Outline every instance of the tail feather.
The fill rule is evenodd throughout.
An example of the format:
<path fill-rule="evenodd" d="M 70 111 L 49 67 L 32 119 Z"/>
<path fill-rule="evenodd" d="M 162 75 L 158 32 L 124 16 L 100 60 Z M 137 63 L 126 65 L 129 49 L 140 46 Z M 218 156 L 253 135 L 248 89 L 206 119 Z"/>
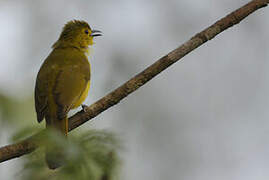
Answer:
<path fill-rule="evenodd" d="M 62 148 L 50 147 L 46 147 L 45 159 L 49 169 L 55 169 L 60 167 L 64 165 L 63 149 Z M 65 135 L 65 137 L 67 137 L 68 129 L 68 118 L 66 117 L 63 119 L 62 120 L 54 119 L 47 117 L 46 118 L 46 127 L 49 128 L 55 129 Z"/>
<path fill-rule="evenodd" d="M 62 159 L 64 159 L 61 152 L 55 152 L 54 150 L 54 152 L 46 150 L 45 161 L 46 159 L 46 164 L 47 164 L 49 169 L 56 169 L 64 165 L 64 160 Z"/>

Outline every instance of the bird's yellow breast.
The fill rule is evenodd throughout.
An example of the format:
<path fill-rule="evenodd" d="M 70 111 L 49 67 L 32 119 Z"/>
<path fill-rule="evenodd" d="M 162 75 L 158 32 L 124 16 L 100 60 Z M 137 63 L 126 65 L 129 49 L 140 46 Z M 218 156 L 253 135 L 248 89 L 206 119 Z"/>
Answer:
<path fill-rule="evenodd" d="M 90 78 L 89 80 L 84 91 L 83 92 L 76 102 L 75 102 L 71 108 L 72 109 L 79 107 L 85 100 L 87 98 L 90 87 L 90 81 L 91 83 Z M 91 65 L 89 62 L 89 68 L 91 71 Z M 87 51 L 88 53 L 90 52 L 88 51 Z"/>
<path fill-rule="evenodd" d="M 76 102 L 73 104 L 72 109 L 79 107 L 84 101 L 88 95 L 88 94 L 90 87 L 90 79 L 89 82 L 88 82 L 86 87 L 84 91 Z"/>

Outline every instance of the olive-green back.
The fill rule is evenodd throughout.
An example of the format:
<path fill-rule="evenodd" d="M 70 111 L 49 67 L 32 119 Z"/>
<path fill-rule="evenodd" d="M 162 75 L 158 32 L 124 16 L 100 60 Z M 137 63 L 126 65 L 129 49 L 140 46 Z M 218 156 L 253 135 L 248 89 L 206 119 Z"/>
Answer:
<path fill-rule="evenodd" d="M 90 79 L 90 66 L 86 56 L 83 52 L 75 48 L 61 48 L 57 49 L 54 49 L 44 62 L 40 69 L 36 80 L 35 93 L 35 105 L 37 114 L 37 118 L 38 122 L 41 122 L 45 116 L 47 124 L 54 124 L 52 121 L 60 120 L 66 118 L 67 114 L 71 107 L 78 99 L 81 95 L 85 89 Z"/>

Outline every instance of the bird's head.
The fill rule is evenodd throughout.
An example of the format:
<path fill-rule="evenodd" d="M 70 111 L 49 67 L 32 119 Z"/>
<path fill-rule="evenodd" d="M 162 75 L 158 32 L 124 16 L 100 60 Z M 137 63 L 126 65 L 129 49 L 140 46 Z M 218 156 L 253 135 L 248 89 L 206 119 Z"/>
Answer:
<path fill-rule="evenodd" d="M 83 50 L 87 51 L 88 47 L 93 44 L 93 38 L 97 36 L 102 36 L 101 31 L 91 29 L 87 22 L 83 21 L 75 20 L 71 20 L 73 21 L 69 21 L 64 27 L 58 40 L 53 46 L 53 48 L 62 47 L 74 47 Z"/>

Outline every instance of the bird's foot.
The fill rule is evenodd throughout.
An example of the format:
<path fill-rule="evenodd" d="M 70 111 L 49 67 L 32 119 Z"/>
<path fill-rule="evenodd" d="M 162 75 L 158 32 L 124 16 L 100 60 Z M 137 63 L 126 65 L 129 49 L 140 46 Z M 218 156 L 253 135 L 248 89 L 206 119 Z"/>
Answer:
<path fill-rule="evenodd" d="M 83 111 L 86 112 L 86 109 L 88 106 L 84 104 L 81 105 Z"/>

